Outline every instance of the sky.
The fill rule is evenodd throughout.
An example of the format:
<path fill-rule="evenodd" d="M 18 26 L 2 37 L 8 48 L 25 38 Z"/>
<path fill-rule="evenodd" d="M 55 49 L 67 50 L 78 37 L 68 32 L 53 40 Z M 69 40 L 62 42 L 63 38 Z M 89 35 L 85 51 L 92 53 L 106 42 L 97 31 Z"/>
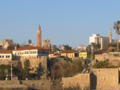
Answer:
<path fill-rule="evenodd" d="M 51 44 L 59 45 L 68 44 L 73 47 L 76 47 L 80 45 L 88 45 L 89 43 L 89 37 L 93 35 L 92 34 L 96 33 L 101 35 L 102 36 L 109 36 L 109 31 L 110 27 L 112 28 L 113 36 L 114 40 L 115 38 L 116 40 L 117 36 L 114 29 L 113 30 L 114 22 L 120 20 L 120 0 L 0 0 L 0 41 L 1 43 L 3 39 L 13 39 L 15 43 L 26 44 L 27 44 L 29 39 L 31 39 L 33 44 L 36 44 L 37 38 L 36 34 L 37 32 L 38 25 L 40 24 L 42 31 L 42 40 L 49 39 L 51 40 Z"/>

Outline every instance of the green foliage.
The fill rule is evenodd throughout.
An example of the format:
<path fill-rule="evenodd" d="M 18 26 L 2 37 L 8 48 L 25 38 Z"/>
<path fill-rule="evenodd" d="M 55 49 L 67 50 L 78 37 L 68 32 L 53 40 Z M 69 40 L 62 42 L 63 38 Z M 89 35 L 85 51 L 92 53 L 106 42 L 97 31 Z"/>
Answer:
<path fill-rule="evenodd" d="M 119 32 L 120 26 L 120 21 L 118 21 L 114 23 L 114 28 L 116 31 L 117 35 L 120 35 L 120 30 Z"/>
<path fill-rule="evenodd" d="M 68 45 L 62 45 L 64 46 L 64 50 L 73 50 L 71 49 L 73 48 Z"/>
<path fill-rule="evenodd" d="M 91 43 L 91 45 L 94 49 L 96 52 L 99 48 L 100 50 L 100 44 Z"/>
<path fill-rule="evenodd" d="M 67 62 L 72 62 L 72 59 L 67 57 L 63 59 Z"/>
<path fill-rule="evenodd" d="M 108 60 L 104 60 L 106 61 L 100 61 L 96 63 L 93 67 L 96 68 L 117 68 L 114 66 L 110 65 Z"/>
<path fill-rule="evenodd" d="M 0 65 L 0 80 L 4 80 L 6 78 L 4 77 L 8 75 L 9 77 L 10 75 L 10 67 L 11 69 L 10 65 Z"/>
<path fill-rule="evenodd" d="M 28 41 L 28 44 L 31 44 L 32 42 L 32 40 L 30 38 Z"/>
<path fill-rule="evenodd" d="M 57 48 L 57 46 L 55 45 L 52 46 L 52 51 L 55 52 L 56 52 Z"/>
<path fill-rule="evenodd" d="M 29 60 L 25 60 L 24 63 L 24 70 L 21 71 L 26 74 L 24 75 L 27 77 L 28 77 L 30 69 L 29 70 L 30 64 Z"/>
<path fill-rule="evenodd" d="M 50 62 L 49 62 L 51 66 L 50 65 L 51 70 L 50 68 L 51 74 L 51 78 L 54 79 L 58 79 L 64 77 L 70 77 L 76 75 L 76 74 L 81 72 L 84 68 L 86 66 L 81 62 L 85 62 L 82 60 L 78 60 L 74 61 L 71 59 L 67 58 L 63 59 L 59 58 L 54 59 L 50 60 Z"/>

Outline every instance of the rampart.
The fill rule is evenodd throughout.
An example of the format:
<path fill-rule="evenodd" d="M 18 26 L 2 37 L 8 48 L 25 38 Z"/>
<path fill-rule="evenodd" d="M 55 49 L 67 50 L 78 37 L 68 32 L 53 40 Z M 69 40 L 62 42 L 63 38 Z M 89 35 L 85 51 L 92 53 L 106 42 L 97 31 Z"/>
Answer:
<path fill-rule="evenodd" d="M 85 90 L 90 90 L 90 74 L 79 74 L 73 77 L 62 78 L 62 83 L 63 83 L 62 87 L 63 89 L 66 88 L 73 87 L 77 87 L 81 88 L 81 90 L 87 89 Z"/>
<path fill-rule="evenodd" d="M 25 80 L 17 81 L 19 80 L 13 81 L 9 81 L 1 80 L 0 83 L 0 90 L 62 90 L 62 87 L 61 80 L 53 80 L 55 81 L 47 80 Z"/>
<path fill-rule="evenodd" d="M 118 89 L 119 81 L 119 72 L 118 68 L 113 68 L 109 69 L 111 68 L 107 69 L 103 68 L 104 69 L 92 69 L 91 76 L 91 89 L 101 90 L 120 90 L 120 89 Z"/>

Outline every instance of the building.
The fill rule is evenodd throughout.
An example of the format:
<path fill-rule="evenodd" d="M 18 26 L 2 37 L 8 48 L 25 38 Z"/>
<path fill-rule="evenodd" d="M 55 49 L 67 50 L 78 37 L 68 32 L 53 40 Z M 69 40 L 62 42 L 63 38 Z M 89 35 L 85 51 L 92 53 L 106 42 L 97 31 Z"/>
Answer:
<path fill-rule="evenodd" d="M 74 50 L 64 50 L 61 52 L 61 56 L 71 58 L 77 57 L 78 55 L 77 54 L 79 53 L 72 51 Z"/>
<path fill-rule="evenodd" d="M 0 50 L 0 62 L 11 62 L 13 58 L 12 51 L 14 50 Z"/>
<path fill-rule="evenodd" d="M 100 40 L 100 49 L 103 49 L 104 46 L 109 43 L 109 37 L 102 37 L 101 35 Z"/>
<path fill-rule="evenodd" d="M 50 39 L 46 39 L 48 40 L 43 40 L 42 43 L 42 47 L 50 49 L 51 47 L 51 43 Z"/>
<path fill-rule="evenodd" d="M 86 51 L 87 47 L 82 45 L 78 47 L 77 50 L 80 51 Z"/>
<path fill-rule="evenodd" d="M 22 57 L 26 58 L 33 57 L 48 56 L 49 54 L 49 49 L 44 48 L 40 47 L 26 46 L 28 47 L 21 47 L 16 50 L 13 50 L 13 56 L 16 57 Z"/>
<path fill-rule="evenodd" d="M 49 52 L 49 58 L 61 57 L 60 56 L 62 55 L 59 53 Z"/>
<path fill-rule="evenodd" d="M 99 40 L 100 36 L 99 34 L 94 34 L 90 37 L 89 38 L 89 44 L 94 43 L 96 44 L 100 42 Z"/>
<path fill-rule="evenodd" d="M 2 48 L 3 49 L 8 49 L 8 48 L 13 46 L 13 40 L 9 39 L 5 39 L 5 41 L 4 39 L 0 45 Z"/>
<path fill-rule="evenodd" d="M 90 58 L 90 53 L 88 52 L 79 52 L 79 57 L 80 57 L 84 59 Z"/>
<path fill-rule="evenodd" d="M 95 43 L 96 44 L 100 44 L 100 49 L 103 49 L 104 46 L 109 43 L 109 37 L 100 36 L 99 34 L 93 34 L 89 39 L 89 44 Z"/>
<path fill-rule="evenodd" d="M 42 35 L 41 37 L 42 32 L 39 24 L 37 32 L 37 46 L 40 47 L 41 47 L 41 45 Z"/>

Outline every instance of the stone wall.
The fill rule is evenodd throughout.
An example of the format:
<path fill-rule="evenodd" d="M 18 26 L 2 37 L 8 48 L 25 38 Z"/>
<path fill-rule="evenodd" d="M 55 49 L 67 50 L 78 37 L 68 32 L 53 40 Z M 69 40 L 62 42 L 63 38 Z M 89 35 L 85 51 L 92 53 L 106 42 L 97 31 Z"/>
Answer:
<path fill-rule="evenodd" d="M 97 59 L 99 61 L 105 61 L 103 60 L 108 59 L 112 61 L 113 60 L 120 60 L 120 57 L 115 56 L 111 55 L 107 54 L 109 53 L 104 53 L 102 54 L 97 54 L 95 55 L 95 59 Z"/>
<path fill-rule="evenodd" d="M 20 84 L 28 86 L 30 88 L 32 88 L 44 90 L 51 90 L 50 83 L 51 85 L 51 81 L 49 80 L 24 80 L 20 82 L 22 83 Z"/>
<path fill-rule="evenodd" d="M 24 69 L 24 62 L 25 60 L 29 60 L 30 62 L 30 68 L 31 70 L 32 68 L 31 73 L 35 73 L 39 67 L 39 69 L 43 69 L 44 72 L 48 71 L 47 70 L 47 63 L 48 57 L 46 56 L 43 56 L 39 57 L 30 57 L 26 59 L 26 58 L 21 57 L 20 61 L 21 61 L 22 66 Z M 44 74 L 42 78 L 46 79 L 46 75 Z"/>
<path fill-rule="evenodd" d="M 62 84 L 63 90 L 64 88 L 75 87 L 79 87 L 83 90 L 86 88 L 89 88 L 88 90 L 90 89 L 90 78 L 90 74 L 79 74 L 73 77 L 62 78 L 62 82 L 63 86 Z"/>
<path fill-rule="evenodd" d="M 9 81 L 1 80 L 0 83 L 0 90 L 62 90 L 62 87 L 61 80 L 53 80 L 55 81 L 47 80 L 27 80 L 17 81 L 19 80 L 13 81 Z"/>
<path fill-rule="evenodd" d="M 109 69 L 111 68 L 107 69 L 92 69 L 91 78 L 91 87 L 92 89 L 107 90 L 117 90 L 118 89 L 119 79 L 119 75 L 118 68 L 114 69 L 116 68 L 111 69 L 113 68 Z"/>

